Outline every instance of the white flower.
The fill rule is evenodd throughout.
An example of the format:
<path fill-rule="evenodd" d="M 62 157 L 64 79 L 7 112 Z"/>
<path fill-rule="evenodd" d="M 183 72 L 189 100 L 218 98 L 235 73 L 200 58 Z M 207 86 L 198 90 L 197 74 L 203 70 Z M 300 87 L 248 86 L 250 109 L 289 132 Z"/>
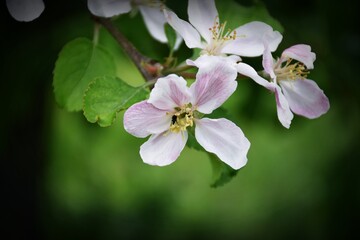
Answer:
<path fill-rule="evenodd" d="M 139 10 L 142 15 L 145 24 L 148 30 L 152 37 L 160 42 L 165 43 L 167 42 L 166 33 L 165 35 L 164 26 L 166 20 L 161 10 L 165 7 L 160 0 L 88 0 L 88 7 L 91 13 L 97 16 L 109 18 L 118 15 L 128 13 L 135 7 Z M 175 46 L 175 49 L 177 49 L 182 41 L 182 38 L 178 35 Z"/>
<path fill-rule="evenodd" d="M 41 0 L 6 0 L 6 4 L 9 11 L 12 17 L 18 21 L 22 21 L 27 22 L 31 21 L 39 17 L 44 10 L 45 6 L 43 1 Z"/>
<path fill-rule="evenodd" d="M 207 151 L 216 154 L 219 159 L 233 168 L 238 169 L 242 167 L 246 164 L 247 160 L 246 156 L 250 146 L 250 143 L 244 135 L 240 128 L 236 126 L 233 122 L 223 118 L 217 119 L 201 118 L 203 114 L 209 114 L 224 103 L 235 90 L 237 86 L 236 77 L 236 72 L 232 69 L 233 67 L 218 58 L 213 58 L 202 66 L 197 73 L 196 80 L 190 87 L 187 87 L 186 82 L 183 78 L 173 74 L 158 80 L 150 95 L 149 100 L 140 102 L 132 106 L 125 112 L 124 119 L 124 126 L 125 130 L 134 136 L 144 138 L 151 135 L 148 141 L 143 144 L 140 149 L 140 154 L 144 162 L 151 165 L 165 166 L 170 164 L 176 160 L 185 146 L 188 136 L 187 130 L 195 125 L 195 136 L 200 145 Z"/>
<path fill-rule="evenodd" d="M 295 45 L 283 51 L 281 57 L 275 61 L 265 43 L 265 50 L 263 56 L 263 66 L 266 73 L 270 76 L 271 80 L 270 82 L 257 75 L 257 73 L 249 70 L 245 75 L 250 76 L 259 84 L 274 92 L 277 106 L 277 112 L 279 120 L 285 128 L 289 128 L 293 117 L 293 113 L 312 119 L 319 117 L 328 111 L 330 106 L 329 101 L 324 93 L 314 81 L 307 79 L 308 71 L 309 70 L 314 68 L 313 62 L 315 61 L 316 57 L 315 53 L 311 52 L 311 46 L 302 44 Z"/>
<path fill-rule="evenodd" d="M 264 50 L 263 41 L 269 42 L 270 51 L 275 51 L 283 36 L 277 31 L 273 31 L 272 27 L 262 22 L 256 21 L 250 22 L 231 31 L 226 28 L 226 22 L 222 23 L 220 21 L 214 0 L 189 0 L 188 5 L 188 14 L 190 23 L 180 19 L 178 17 L 174 12 L 164 9 L 165 16 L 168 22 L 183 38 L 186 44 L 190 48 L 199 48 L 203 50 L 201 54 L 212 55 L 220 55 L 233 54 L 241 56 L 253 57 L 262 55 Z"/>

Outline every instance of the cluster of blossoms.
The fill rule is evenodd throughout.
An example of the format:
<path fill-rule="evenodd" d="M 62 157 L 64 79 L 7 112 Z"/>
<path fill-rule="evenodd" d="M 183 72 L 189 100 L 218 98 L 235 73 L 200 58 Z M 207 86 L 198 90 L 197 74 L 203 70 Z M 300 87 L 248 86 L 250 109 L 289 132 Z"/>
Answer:
<path fill-rule="evenodd" d="M 306 79 L 309 70 L 313 68 L 315 56 L 308 45 L 301 44 L 293 46 L 285 50 L 279 59 L 274 60 L 271 53 L 276 50 L 282 39 L 282 35 L 263 22 L 254 21 L 241 26 L 232 31 L 225 29 L 226 22 L 221 24 L 214 0 L 189 0 L 188 5 L 189 22 L 182 20 L 171 10 L 164 8 L 163 12 L 167 21 L 183 39 L 188 48 L 201 48 L 200 57 L 195 60 L 187 60 L 187 64 L 198 68 L 195 82 L 188 88 L 184 79 L 175 75 L 170 75 L 159 79 L 151 93 L 148 100 L 135 104 L 126 111 L 124 118 L 125 129 L 131 134 L 138 137 L 152 136 L 140 147 L 140 155 L 145 163 L 162 166 L 167 165 L 175 161 L 184 147 L 187 139 L 187 130 L 195 125 L 195 136 L 200 145 L 207 151 L 216 154 L 220 160 L 236 170 L 246 165 L 250 143 L 238 126 L 224 118 L 217 119 L 199 118 L 204 114 L 209 114 L 227 100 L 237 87 L 236 79 L 238 73 L 246 76 L 275 93 L 278 117 L 284 127 L 289 128 L 294 113 L 310 118 L 315 118 L 327 112 L 329 108 L 329 101 L 322 91 L 314 81 Z M 263 55 L 263 65 L 265 74 L 269 81 L 259 75 L 250 65 L 242 62 L 240 57 L 255 57 Z"/>
<path fill-rule="evenodd" d="M 278 119 L 284 127 L 289 128 L 293 117 L 293 113 L 311 119 L 316 118 L 327 112 L 330 106 L 328 99 L 314 81 L 307 79 L 308 71 L 313 69 L 316 56 L 311 50 L 310 46 L 302 44 L 295 45 L 284 50 L 279 58 L 274 59 L 272 55 L 282 40 L 282 35 L 266 23 L 255 21 L 243 25 L 231 31 L 226 29 L 226 22 L 221 22 L 214 0 L 188 0 L 188 12 L 189 22 L 182 20 L 171 10 L 166 7 L 161 1 L 153 0 L 88 0 L 88 7 L 92 14 L 103 17 L 109 17 L 130 12 L 134 8 L 139 10 L 151 35 L 160 42 L 168 42 L 164 30 L 164 25 L 166 21 L 178 34 L 176 46 L 180 45 L 183 40 L 187 47 L 201 49 L 200 56 L 194 60 L 187 59 L 187 64 L 198 68 L 195 81 L 189 88 L 185 79 L 174 74 L 159 78 L 152 89 L 149 99 L 135 104 L 126 111 L 124 117 L 124 127 L 126 131 L 139 138 L 151 137 L 140 147 L 140 154 L 144 162 L 153 165 L 163 166 L 168 165 L 176 160 L 185 146 L 188 138 L 188 132 L 194 130 L 196 140 L 206 151 L 216 154 L 219 159 L 234 169 L 239 169 L 247 163 L 247 153 L 250 147 L 250 143 L 239 127 L 225 118 L 211 119 L 203 116 L 211 113 L 220 106 L 233 94 L 237 87 L 236 79 L 239 74 L 251 78 L 258 84 L 274 93 L 277 110 Z M 44 8 L 43 0 L 7 0 L 8 9 L 15 19 L 29 21 L 39 16 Z M 263 68 L 259 73 L 252 67 L 242 61 L 241 57 L 261 57 Z M 33 3 L 33 10 L 21 11 L 16 9 L 16 4 L 22 2 L 26 4 Z"/>

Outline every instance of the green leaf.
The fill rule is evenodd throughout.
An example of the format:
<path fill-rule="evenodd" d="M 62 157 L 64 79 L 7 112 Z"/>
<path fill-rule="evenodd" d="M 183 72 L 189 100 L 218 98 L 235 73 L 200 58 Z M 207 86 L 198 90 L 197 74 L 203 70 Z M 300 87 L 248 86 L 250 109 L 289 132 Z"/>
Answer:
<path fill-rule="evenodd" d="M 170 51 L 173 51 L 175 46 L 177 35 L 176 37 L 176 33 L 174 29 L 173 29 L 167 22 L 164 26 L 165 33 L 167 38 L 169 49 L 170 47 Z"/>
<path fill-rule="evenodd" d="M 195 127 L 188 129 L 188 139 L 186 143 L 186 145 L 190 148 L 200 151 L 206 152 L 206 151 L 197 141 L 195 137 L 194 128 Z"/>
<path fill-rule="evenodd" d="M 106 76 L 104 77 L 100 77 L 91 82 L 88 88 L 85 93 L 84 98 L 84 114 L 87 120 L 93 123 L 97 122 L 100 126 L 105 127 L 110 126 L 115 119 L 116 113 L 122 110 L 126 109 L 135 103 L 143 100 L 147 98 L 148 92 L 142 87 L 133 87 L 129 85 L 117 77 L 112 77 Z"/>
<path fill-rule="evenodd" d="M 98 45 L 94 45 L 93 42 L 85 38 L 77 38 L 64 46 L 60 53 L 55 65 L 53 85 L 56 100 L 59 105 L 70 111 L 78 111 L 82 109 L 82 101 L 84 93 L 89 84 L 94 78 L 107 75 L 111 76 L 115 76 L 116 70 L 112 57 L 105 49 Z"/>
<path fill-rule="evenodd" d="M 242 25 L 249 22 L 254 21 L 261 21 L 266 23 L 273 27 L 274 29 L 280 31 L 278 32 L 283 32 L 283 28 L 281 24 L 275 19 L 270 15 L 265 6 L 261 1 L 257 1 L 254 5 L 249 7 L 245 7 L 232 0 L 224 0 L 220 1 L 216 1 L 216 5 L 219 13 L 220 21 L 223 22 L 227 22 L 226 27 L 233 30 Z"/>
<path fill-rule="evenodd" d="M 213 171 L 211 187 L 215 188 L 218 187 L 222 186 L 232 180 L 233 177 L 235 177 L 238 171 L 233 169 L 221 161 L 215 154 L 209 153 L 208 153 L 212 166 Z"/>
<path fill-rule="evenodd" d="M 230 120 L 231 120 L 234 118 L 230 116 L 227 110 L 223 107 L 220 107 L 216 109 L 211 113 L 206 115 L 207 118 L 216 119 L 222 118 L 226 118 Z"/>

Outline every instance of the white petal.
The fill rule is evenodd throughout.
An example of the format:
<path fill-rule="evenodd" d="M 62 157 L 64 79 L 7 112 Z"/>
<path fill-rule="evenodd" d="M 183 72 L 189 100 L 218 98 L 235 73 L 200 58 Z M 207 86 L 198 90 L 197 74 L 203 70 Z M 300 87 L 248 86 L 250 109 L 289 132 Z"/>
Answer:
<path fill-rule="evenodd" d="M 316 58 L 316 54 L 312 52 L 311 51 L 311 47 L 308 45 L 302 44 L 298 44 L 284 50 L 282 54 L 282 58 L 286 61 L 286 59 L 291 58 L 296 60 L 305 64 L 305 66 L 309 69 L 313 69 L 314 67 L 314 65 L 313 64 Z"/>
<path fill-rule="evenodd" d="M 45 6 L 43 1 L 41 0 L 6 0 L 6 4 L 9 11 L 12 17 L 18 21 L 24 21 L 26 22 L 31 21 L 39 17 L 44 10 Z"/>
<path fill-rule="evenodd" d="M 217 19 L 218 13 L 215 5 L 215 1 L 213 0 L 189 0 L 188 4 L 188 8 L 189 22 L 198 30 L 201 35 L 207 42 L 211 42 L 212 35 L 211 31 L 208 29 L 213 27 L 215 22 L 220 20 Z"/>
<path fill-rule="evenodd" d="M 237 76 L 237 71 L 233 63 L 229 65 L 229 62 L 223 60 L 223 57 L 211 56 L 206 56 L 206 55 L 201 58 L 205 59 L 200 67 L 196 76 L 196 81 L 191 85 L 190 89 L 193 98 L 191 102 L 192 102 L 193 106 L 197 107 L 197 110 L 203 113 L 208 114 L 223 104 L 232 94 L 236 90 L 237 84 L 235 80 Z"/>
<path fill-rule="evenodd" d="M 171 122 L 171 114 L 167 114 L 167 112 L 156 108 L 151 104 L 146 101 L 142 101 L 133 105 L 125 112 L 124 117 L 124 127 L 127 132 L 137 137 L 144 138 L 151 134 L 156 134 L 161 133 L 169 129 Z"/>
<path fill-rule="evenodd" d="M 167 40 L 164 29 L 164 25 L 166 21 L 165 17 L 161 9 L 149 6 L 140 6 L 138 7 L 144 19 L 145 25 L 146 25 L 149 32 L 152 36 L 154 38 L 159 41 L 163 43 L 167 43 Z"/>
<path fill-rule="evenodd" d="M 186 143 L 188 136 L 186 130 L 185 132 L 175 133 L 169 132 L 157 134 L 150 137 L 148 141 L 143 144 L 140 149 L 140 153 L 141 157 L 145 163 L 152 165 L 161 166 L 165 166 L 170 164 L 174 162 L 178 158 Z"/>
<path fill-rule="evenodd" d="M 88 3 L 88 8 L 92 14 L 97 16 L 104 17 L 112 17 L 116 15 L 122 14 L 130 12 L 131 8 L 130 0 L 88 0 L 87 5 Z"/>
<path fill-rule="evenodd" d="M 198 68 L 202 68 L 202 66 L 206 66 L 211 62 L 223 61 L 230 65 L 234 65 L 238 62 L 242 60 L 241 59 L 240 57 L 236 55 L 232 55 L 224 57 L 222 56 L 206 55 L 202 55 L 195 60 L 187 59 L 186 62 L 188 65 L 197 67 Z"/>
<path fill-rule="evenodd" d="M 165 17 L 167 21 L 181 36 L 184 40 L 186 45 L 190 48 L 203 48 L 201 41 L 201 38 L 199 34 L 195 28 L 193 27 L 187 22 L 178 18 L 178 17 L 175 13 L 170 10 L 164 9 L 163 12 L 164 10 Z"/>
<path fill-rule="evenodd" d="M 149 6 L 140 6 L 138 7 L 144 19 L 145 24 L 148 30 L 152 37 L 160 42 L 165 43 L 167 42 L 167 39 L 164 28 L 164 24 L 167 22 L 165 18 L 164 14 L 160 7 L 162 6 L 159 3 L 159 7 Z M 174 49 L 177 50 L 182 42 L 182 38 L 177 32 L 176 34 L 176 40 L 175 44 Z"/>
<path fill-rule="evenodd" d="M 176 33 L 176 40 L 174 48 L 174 50 L 178 50 L 180 46 L 183 41 L 183 38 L 181 36 L 177 31 Z"/>
<path fill-rule="evenodd" d="M 255 70 L 254 68 L 253 68 L 249 65 L 242 62 L 241 62 L 236 65 L 236 67 L 237 71 L 241 74 L 245 76 L 249 77 L 255 81 L 255 82 L 264 87 L 274 92 L 275 90 L 275 84 L 266 80 L 260 76 L 258 74 Z"/>
<path fill-rule="evenodd" d="M 268 31 L 263 35 L 263 42 L 266 42 L 271 52 L 273 52 L 277 49 L 283 38 L 282 34 L 279 32 L 272 29 Z"/>
<path fill-rule="evenodd" d="M 268 44 L 265 44 L 265 48 L 264 50 L 262 64 L 266 73 L 268 73 L 272 79 L 275 79 L 276 77 L 274 70 L 274 60 L 273 58 L 270 50 Z"/>
<path fill-rule="evenodd" d="M 314 81 L 305 79 L 304 80 L 286 81 L 280 81 L 280 86 L 281 86 L 285 96 L 289 103 L 290 107 L 293 112 L 297 114 L 311 119 L 316 118 L 322 115 L 328 111 L 330 106 L 328 99 L 322 90 L 318 86 Z"/>
<path fill-rule="evenodd" d="M 237 37 L 235 40 L 229 40 L 223 48 L 221 53 L 236 54 L 242 56 L 253 57 L 262 55 L 264 51 L 264 41 L 268 43 L 269 49 L 274 52 L 282 39 L 282 35 L 277 31 L 273 31 L 272 27 L 262 22 L 255 21 L 246 24 L 236 29 Z"/>
<path fill-rule="evenodd" d="M 293 114 L 290 109 L 289 104 L 287 100 L 283 94 L 280 87 L 278 85 L 274 85 L 276 86 L 275 91 L 275 96 L 277 108 L 277 112 L 278 118 L 282 125 L 286 128 L 290 128 L 290 125 L 294 115 Z"/>
<path fill-rule="evenodd" d="M 195 130 L 195 136 L 200 145 L 207 151 L 216 154 L 220 160 L 227 164 L 231 167 L 235 169 L 239 169 L 244 166 L 247 162 L 247 153 L 250 147 L 250 143 L 243 133 L 241 129 L 232 122 L 228 120 L 223 118 L 219 119 L 213 119 L 203 118 L 195 121 L 196 125 Z"/>
<path fill-rule="evenodd" d="M 175 107 L 180 107 L 186 104 L 190 103 L 191 100 L 189 88 L 186 85 L 185 79 L 174 74 L 172 74 L 163 78 L 159 78 L 156 83 L 154 88 L 151 92 L 148 102 L 152 104 L 157 108 L 169 111 L 173 111 Z"/>

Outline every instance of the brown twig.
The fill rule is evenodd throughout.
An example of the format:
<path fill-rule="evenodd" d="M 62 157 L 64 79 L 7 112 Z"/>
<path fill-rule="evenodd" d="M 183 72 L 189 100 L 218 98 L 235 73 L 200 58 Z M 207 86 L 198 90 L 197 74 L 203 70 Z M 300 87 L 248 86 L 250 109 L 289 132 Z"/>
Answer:
<path fill-rule="evenodd" d="M 191 79 L 195 79 L 196 78 L 196 74 L 194 73 L 184 72 L 180 72 L 176 74 L 178 74 L 178 75 L 183 77 L 186 78 Z"/>
<path fill-rule="evenodd" d="M 117 28 L 111 21 L 110 19 L 95 16 L 91 16 L 96 22 L 100 24 L 110 33 L 123 49 L 126 53 L 131 59 L 146 81 L 150 81 L 150 80 L 154 79 L 154 76 L 147 70 L 145 66 L 150 64 L 151 65 L 152 60 L 149 58 L 141 54 L 132 44 Z"/>

